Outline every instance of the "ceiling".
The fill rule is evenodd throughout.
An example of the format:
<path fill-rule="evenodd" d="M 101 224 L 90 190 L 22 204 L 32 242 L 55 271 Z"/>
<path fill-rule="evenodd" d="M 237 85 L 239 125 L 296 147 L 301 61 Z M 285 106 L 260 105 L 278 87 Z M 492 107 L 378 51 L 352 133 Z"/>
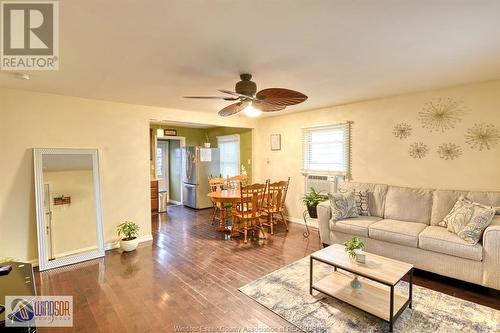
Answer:
<path fill-rule="evenodd" d="M 7 72 L 0 72 L 0 87 L 16 88 L 97 99 L 215 113 L 229 102 L 222 101 L 182 99 L 183 95 L 217 95 L 216 89 L 233 89 L 240 73 L 251 72 L 259 88 L 282 87 L 300 91 L 310 96 L 306 102 L 286 109 L 298 111 L 404 93 L 500 78 L 500 0 L 439 0 L 388 1 L 280 0 L 178 0 L 174 1 L 138 0 L 60 1 L 60 70 L 51 72 L 32 72 L 32 80 L 24 81 Z"/>

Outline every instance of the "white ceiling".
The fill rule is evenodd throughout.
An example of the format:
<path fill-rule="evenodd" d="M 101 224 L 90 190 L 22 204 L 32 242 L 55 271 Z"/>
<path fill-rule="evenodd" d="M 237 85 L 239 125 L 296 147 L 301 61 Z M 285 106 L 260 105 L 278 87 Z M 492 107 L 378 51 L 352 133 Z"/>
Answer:
<path fill-rule="evenodd" d="M 215 113 L 229 102 L 182 99 L 183 95 L 217 95 L 216 89 L 233 89 L 240 72 L 251 72 L 259 88 L 282 87 L 301 91 L 309 96 L 309 101 L 289 109 L 297 111 L 403 93 L 500 78 L 500 0 L 408 0 L 346 1 L 322 0 L 178 0 L 174 1 L 142 0 L 86 0 L 82 1 L 60 1 L 60 70 L 56 72 L 33 72 L 31 81 L 23 81 L 6 72 L 0 72 L 0 86 L 91 98 Z"/>

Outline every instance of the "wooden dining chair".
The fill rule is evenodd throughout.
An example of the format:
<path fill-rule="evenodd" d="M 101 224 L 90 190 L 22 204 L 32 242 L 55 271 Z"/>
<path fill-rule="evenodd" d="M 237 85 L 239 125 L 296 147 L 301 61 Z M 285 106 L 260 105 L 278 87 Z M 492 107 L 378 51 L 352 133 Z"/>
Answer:
<path fill-rule="evenodd" d="M 208 182 L 210 194 L 212 192 L 220 191 L 222 190 L 226 183 L 226 179 L 221 177 L 217 177 L 215 178 L 209 178 Z M 231 204 L 224 204 L 218 203 L 212 200 L 213 208 L 212 216 L 212 220 L 211 224 L 214 225 L 215 221 L 220 218 L 218 218 L 218 214 L 222 208 L 227 210 L 231 209 Z M 227 217 L 231 214 L 226 214 Z"/>
<path fill-rule="evenodd" d="M 228 177 L 226 183 L 228 188 L 231 189 L 235 189 L 239 190 L 241 185 L 244 186 L 246 186 L 248 181 L 248 176 L 244 175 L 236 175 L 238 176 Z"/>
<path fill-rule="evenodd" d="M 290 180 L 290 178 L 286 181 L 281 181 L 269 184 L 265 202 L 264 205 L 263 210 L 267 216 L 265 222 L 263 222 L 263 225 L 269 226 L 271 235 L 274 235 L 274 225 L 278 221 L 275 219 L 275 215 L 279 214 L 281 219 L 285 226 L 288 233 L 288 225 L 283 213 L 284 211 L 287 192 Z"/>
<path fill-rule="evenodd" d="M 263 211 L 262 210 L 266 194 L 267 182 L 264 184 L 254 184 L 240 187 L 241 199 L 233 210 L 233 221 L 237 226 L 239 232 L 244 234 L 244 243 L 247 243 L 248 239 L 248 231 L 252 231 L 253 236 L 257 230 L 259 236 L 262 231 L 263 238 L 267 239 L 267 237 L 263 227 L 261 219 Z"/>

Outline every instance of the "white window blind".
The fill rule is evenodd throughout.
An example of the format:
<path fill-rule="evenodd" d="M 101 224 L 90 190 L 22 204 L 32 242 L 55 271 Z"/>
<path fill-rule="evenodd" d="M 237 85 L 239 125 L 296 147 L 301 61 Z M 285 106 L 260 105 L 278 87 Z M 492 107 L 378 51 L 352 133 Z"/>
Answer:
<path fill-rule="evenodd" d="M 346 123 L 305 128 L 303 130 L 303 168 L 305 172 L 317 171 L 325 173 L 339 174 L 348 176 L 350 172 L 350 122 Z"/>
<path fill-rule="evenodd" d="M 228 135 L 226 136 L 218 136 L 217 139 L 218 143 L 218 147 L 220 151 L 220 172 L 223 177 L 230 177 L 234 176 L 239 175 L 240 165 L 240 135 Z"/>

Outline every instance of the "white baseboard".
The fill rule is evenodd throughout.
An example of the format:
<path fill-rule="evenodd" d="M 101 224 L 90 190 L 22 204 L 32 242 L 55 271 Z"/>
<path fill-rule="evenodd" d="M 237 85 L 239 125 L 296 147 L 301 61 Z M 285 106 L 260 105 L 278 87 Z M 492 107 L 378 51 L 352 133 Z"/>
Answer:
<path fill-rule="evenodd" d="M 104 247 L 106 251 L 118 248 L 120 247 L 119 240 L 115 242 L 106 243 Z M 154 240 L 151 234 L 147 235 L 140 236 L 137 238 L 139 242 L 140 243 L 141 243 Z"/>
<path fill-rule="evenodd" d="M 290 222 L 299 224 L 304 225 L 305 225 L 304 220 L 301 218 L 292 217 L 288 216 L 285 216 L 285 219 Z M 307 222 L 308 227 L 315 228 L 317 229 L 318 227 L 318 221 L 317 219 L 309 218 L 308 217 Z"/>
<path fill-rule="evenodd" d="M 181 202 L 174 200 L 170 199 L 169 202 L 169 203 L 177 205 L 182 205 L 182 202 Z"/>
<path fill-rule="evenodd" d="M 119 240 L 114 242 L 105 243 L 104 246 L 105 251 L 115 249 L 120 247 Z M 151 234 L 148 235 L 144 235 L 137 238 L 139 242 L 140 243 L 141 243 L 154 240 Z M 38 267 L 38 259 L 34 259 L 32 260 L 31 260 L 26 261 L 34 266 L 32 267 Z M 74 253 L 78 253 L 75 250 Z"/>

